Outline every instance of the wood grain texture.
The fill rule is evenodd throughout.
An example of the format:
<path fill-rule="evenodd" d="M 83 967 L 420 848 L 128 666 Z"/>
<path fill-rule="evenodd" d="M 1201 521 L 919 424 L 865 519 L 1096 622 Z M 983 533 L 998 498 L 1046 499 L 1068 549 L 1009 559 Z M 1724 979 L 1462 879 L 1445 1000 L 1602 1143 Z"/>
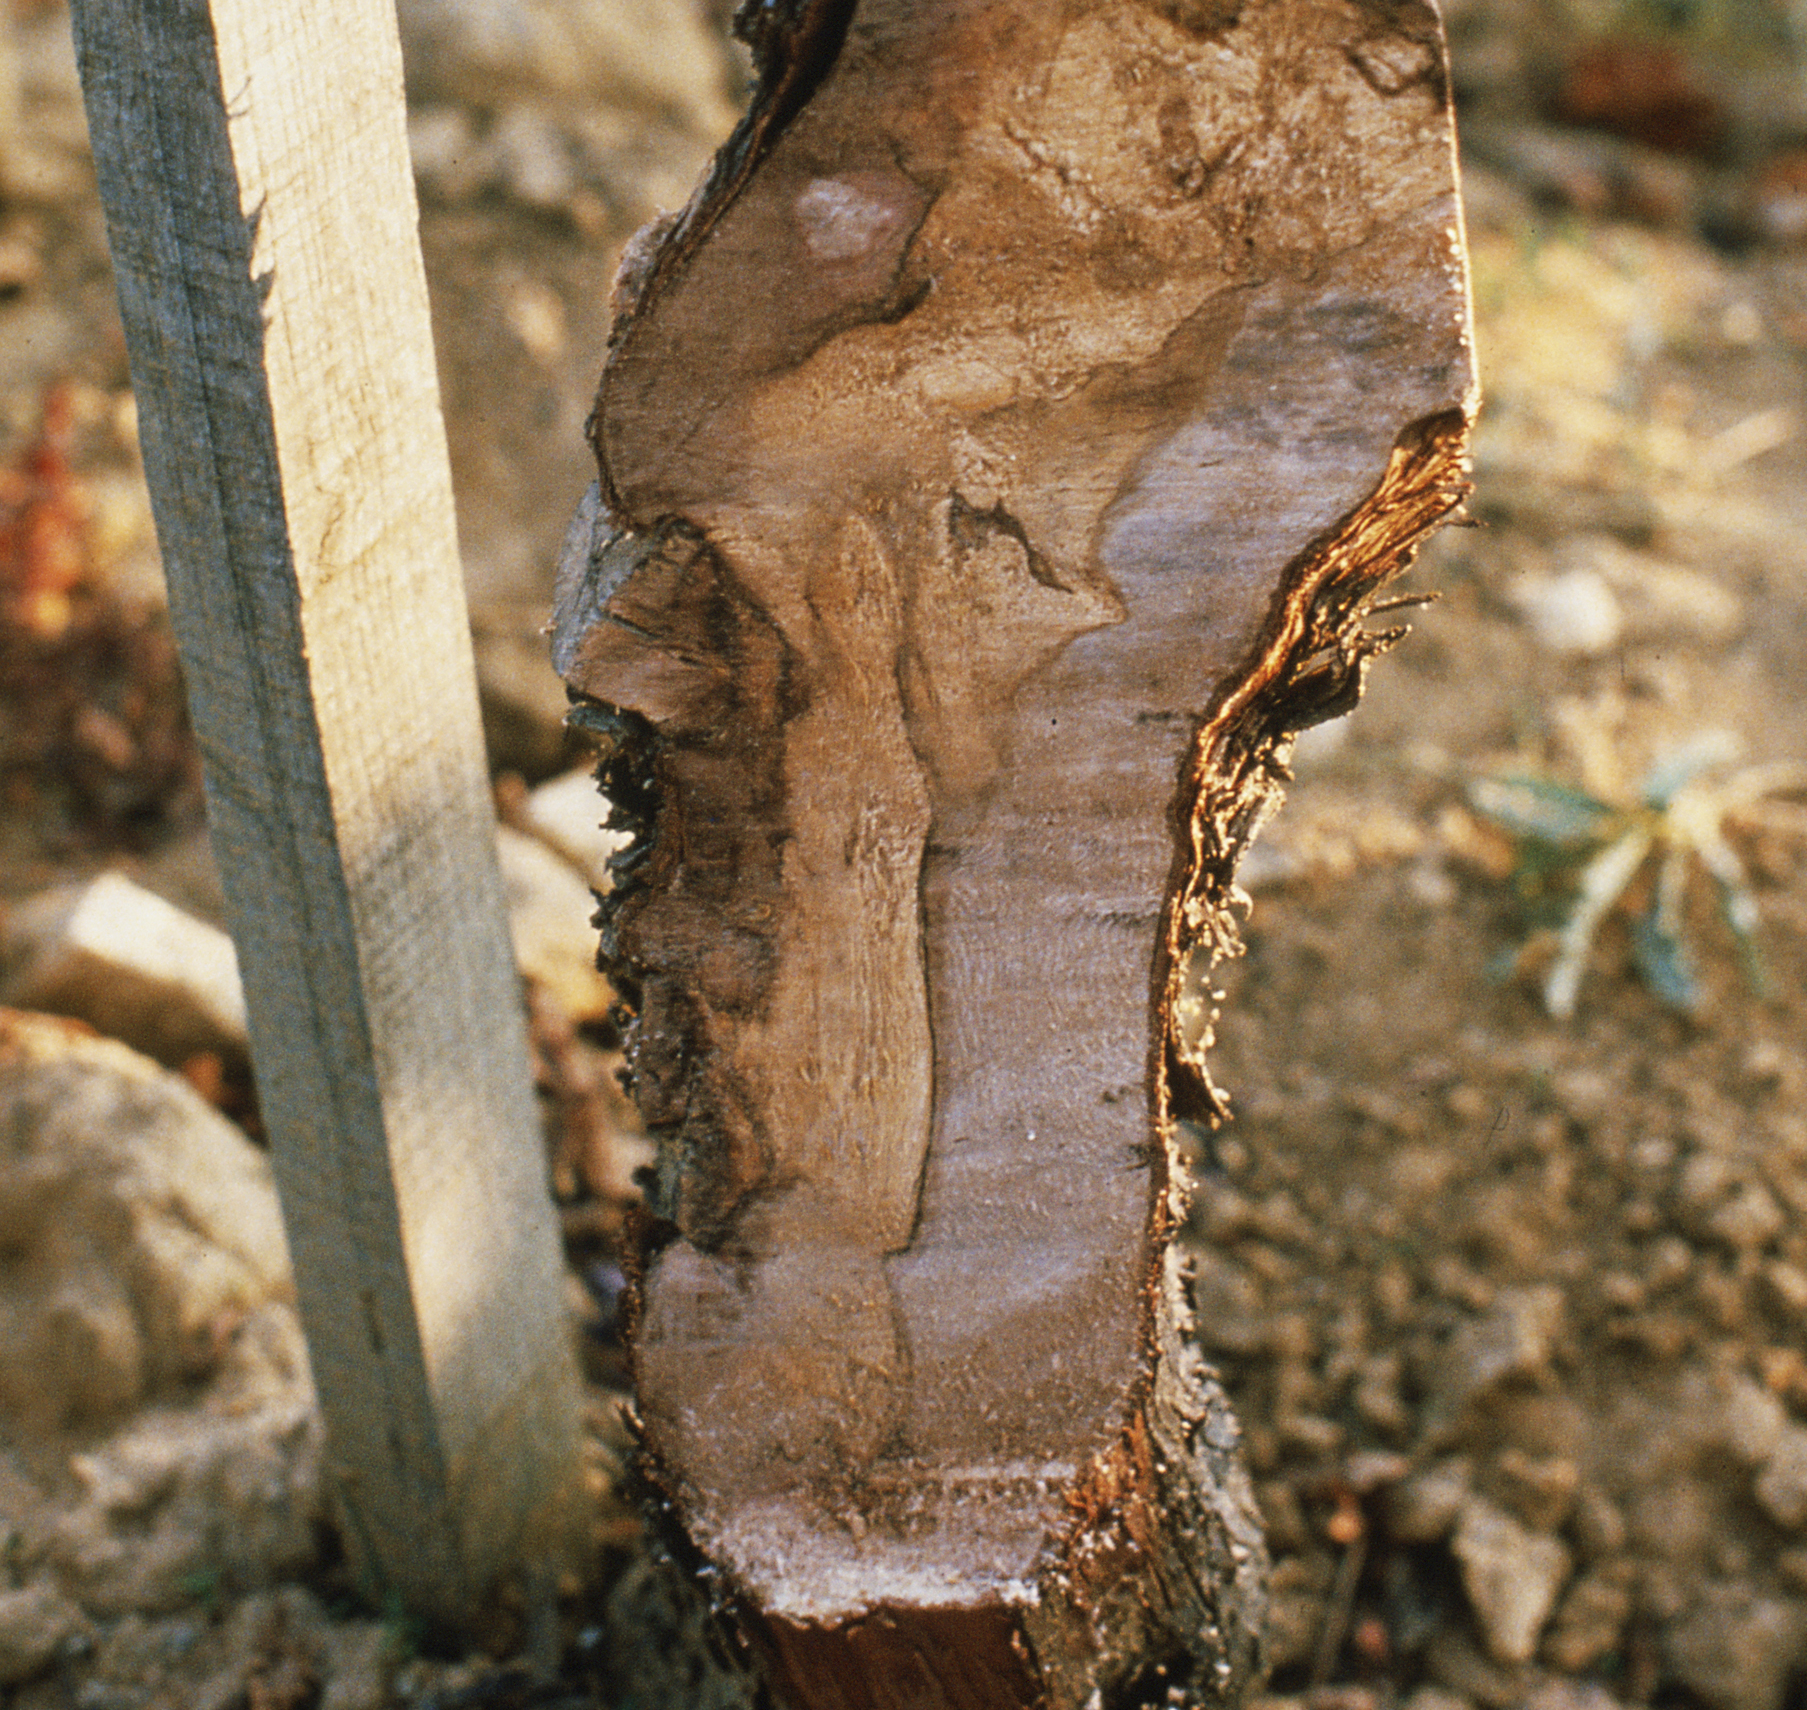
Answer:
<path fill-rule="evenodd" d="M 74 9 L 81 71 L 132 363 L 145 461 L 195 723 L 204 752 L 211 824 L 245 980 L 256 1065 L 348 1547 L 379 1588 L 451 1618 L 522 1562 L 564 1555 L 576 1513 L 576 1375 L 560 1307 L 559 1262 L 498 875 L 405 135 L 399 48 L 389 0 L 345 0 L 330 7 L 238 0 L 79 0 Z"/>
<path fill-rule="evenodd" d="M 593 426 L 601 483 L 572 532 L 554 637 L 559 669 L 617 735 L 602 782 L 639 838 L 608 907 L 604 953 L 639 1010 L 634 1059 L 642 1111 L 663 1136 L 662 1194 L 646 1254 L 635 1358 L 650 1451 L 693 1536 L 744 1600 L 780 1683 L 808 1706 L 968 1702 L 974 1657 L 997 1661 L 996 1703 L 1123 1704 L 1230 1697 L 1251 1678 L 1262 1603 L 1260 1542 L 1225 1403 L 1191 1343 L 1184 1225 L 1191 1125 L 1222 1120 L 1183 983 L 1189 946 L 1234 950 L 1234 859 L 1276 799 L 1293 733 L 1352 704 L 1368 659 L 1392 638 L 1361 619 L 1425 532 L 1460 502 L 1473 383 L 1441 27 L 1424 0 L 862 0 L 763 10 L 764 94 L 688 208 L 631 250 Z"/>

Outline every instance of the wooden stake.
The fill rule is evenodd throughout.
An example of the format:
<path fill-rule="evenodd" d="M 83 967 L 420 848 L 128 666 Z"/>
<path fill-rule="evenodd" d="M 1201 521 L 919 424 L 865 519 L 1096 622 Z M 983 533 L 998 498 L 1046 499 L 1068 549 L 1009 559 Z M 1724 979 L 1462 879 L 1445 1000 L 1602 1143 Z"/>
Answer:
<path fill-rule="evenodd" d="M 452 1620 L 523 1564 L 567 1559 L 577 1513 L 576 1384 L 516 978 L 506 935 L 406 142 L 400 54 L 391 0 L 75 0 L 77 49 L 134 375 L 145 462 L 207 782 L 210 818 L 244 975 L 257 1071 L 347 1544 L 376 1588 Z"/>

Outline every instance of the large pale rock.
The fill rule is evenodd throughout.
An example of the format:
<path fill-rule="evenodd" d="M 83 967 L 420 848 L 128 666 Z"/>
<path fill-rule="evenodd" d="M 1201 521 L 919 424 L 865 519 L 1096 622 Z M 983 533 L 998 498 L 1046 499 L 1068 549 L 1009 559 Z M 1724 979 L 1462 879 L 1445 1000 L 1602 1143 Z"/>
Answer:
<path fill-rule="evenodd" d="M 203 1589 L 232 1594 L 264 1587 L 313 1563 L 322 1533 L 321 1434 L 267 1159 L 174 1074 L 72 1022 L 0 1009 L 0 1510 L 14 1526 L 22 1559 L 41 1566 L 68 1605 L 101 1617 L 189 1606 Z M 77 1630 L 47 1591 L 35 1602 L 0 1605 L 0 1683 Z M 108 1435 L 107 1415 L 138 1410 Z"/>
<path fill-rule="evenodd" d="M 0 930 L 0 1004 L 77 1018 L 172 1067 L 206 1050 L 241 1059 L 246 1049 L 246 1013 L 234 946 L 228 935 L 115 872 L 82 884 L 42 894 L 10 912 Z"/>
<path fill-rule="evenodd" d="M 0 1009 L 0 1414 L 37 1433 L 122 1411 L 215 1369 L 238 1320 L 267 1302 L 287 1299 L 292 1285 L 268 1160 L 181 1079 L 120 1044 L 93 1037 L 72 1023 Z"/>
<path fill-rule="evenodd" d="M 98 1614 L 169 1611 L 191 1603 L 203 1585 L 234 1594 L 270 1585 L 307 1568 L 315 1559 L 326 1513 L 321 1478 L 322 1432 L 309 1387 L 299 1373 L 285 1391 L 274 1386 L 243 1414 L 216 1407 L 151 1409 L 100 1448 L 70 1460 L 83 1489 L 81 1500 L 61 1517 L 50 1540 L 50 1560 L 84 1606 Z"/>

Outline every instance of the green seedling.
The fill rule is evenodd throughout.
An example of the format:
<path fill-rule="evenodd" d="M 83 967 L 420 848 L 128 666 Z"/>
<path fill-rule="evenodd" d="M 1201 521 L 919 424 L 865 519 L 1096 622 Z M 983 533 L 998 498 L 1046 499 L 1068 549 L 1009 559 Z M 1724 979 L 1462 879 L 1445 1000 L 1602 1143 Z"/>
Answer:
<path fill-rule="evenodd" d="M 217 1615 L 223 1603 L 224 1579 L 221 1569 L 216 1566 L 207 1566 L 190 1571 L 178 1580 L 177 1585 L 182 1595 L 198 1605 L 210 1615 Z"/>
<path fill-rule="evenodd" d="M 1798 806 L 1782 799 L 1807 794 L 1807 767 L 1785 762 L 1730 769 L 1739 752 L 1735 737 L 1714 730 L 1664 754 L 1645 777 L 1634 802 L 1608 801 L 1559 780 L 1534 774 L 1502 775 L 1477 779 L 1467 791 L 1474 810 L 1516 840 L 1520 890 L 1529 895 L 1557 890 L 1565 905 L 1552 934 L 1538 934 L 1532 945 L 1554 936 L 1554 953 L 1541 990 L 1547 1012 L 1563 1020 L 1573 1015 L 1597 935 L 1611 914 L 1639 900 L 1630 926 L 1634 963 L 1649 989 L 1670 1006 L 1693 1013 L 1702 1001 L 1698 959 L 1687 929 L 1688 897 L 1697 873 L 1710 879 L 1747 978 L 1760 994 L 1768 988 L 1757 939 L 1759 909 L 1743 864 L 1726 833 L 1733 824 L 1759 825 Z"/>

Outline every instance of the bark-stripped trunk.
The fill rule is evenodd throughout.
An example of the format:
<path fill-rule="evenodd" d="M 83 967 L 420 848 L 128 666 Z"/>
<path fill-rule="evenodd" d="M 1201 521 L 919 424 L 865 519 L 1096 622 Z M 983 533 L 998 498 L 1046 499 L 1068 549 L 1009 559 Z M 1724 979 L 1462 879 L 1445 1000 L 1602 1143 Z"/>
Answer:
<path fill-rule="evenodd" d="M 763 76 L 752 112 L 682 216 L 636 241 L 592 428 L 602 476 L 563 564 L 554 654 L 590 718 L 614 732 L 602 783 L 637 839 L 604 910 L 604 960 L 637 1014 L 632 1058 L 641 1110 L 664 1142 L 633 1343 L 652 1469 L 747 1619 L 781 1693 L 804 1705 L 1124 1705 L 1233 1698 L 1255 1674 L 1264 1558 L 1231 1416 L 1193 1344 L 1181 1226 L 1189 1188 L 1185 1127 L 1225 1115 L 1180 1002 L 1187 946 L 1231 950 L 1234 859 L 1277 795 L 1291 734 L 1352 704 L 1377 637 L 1362 620 L 1426 531 L 1459 502 L 1472 375 L 1440 25 L 1422 0 L 778 0 L 750 18 Z"/>

